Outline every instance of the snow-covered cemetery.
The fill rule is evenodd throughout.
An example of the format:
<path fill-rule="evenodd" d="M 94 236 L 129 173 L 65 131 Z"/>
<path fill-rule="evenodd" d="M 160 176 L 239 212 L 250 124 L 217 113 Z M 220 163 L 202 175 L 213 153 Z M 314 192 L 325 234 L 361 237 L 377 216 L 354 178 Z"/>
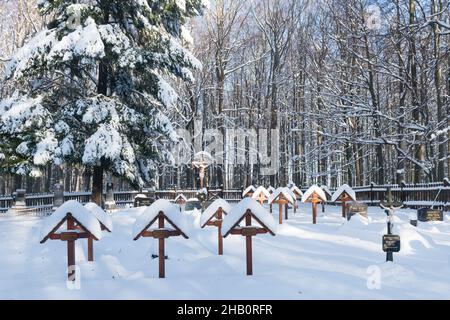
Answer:
<path fill-rule="evenodd" d="M 450 298 L 450 0 L 126 0 L 0 0 L 0 300 L 121 300 L 446 300 Z"/>

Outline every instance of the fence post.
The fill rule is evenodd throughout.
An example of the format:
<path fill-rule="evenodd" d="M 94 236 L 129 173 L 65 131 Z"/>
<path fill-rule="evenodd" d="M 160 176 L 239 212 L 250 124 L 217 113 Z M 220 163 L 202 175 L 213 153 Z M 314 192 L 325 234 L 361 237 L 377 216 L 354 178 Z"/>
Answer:
<path fill-rule="evenodd" d="M 106 193 L 105 210 L 115 210 L 116 208 L 116 203 L 114 197 L 113 188 L 114 190 L 114 185 L 112 182 L 108 182 L 106 185 Z"/>
<path fill-rule="evenodd" d="M 53 211 L 57 209 L 59 207 L 64 203 L 64 185 L 61 183 L 55 183 L 53 187 Z"/>
<path fill-rule="evenodd" d="M 375 205 L 374 204 L 373 201 L 374 203 L 374 191 L 373 191 L 375 183 L 373 182 L 371 182 L 370 189 L 370 198 L 371 206 Z"/>

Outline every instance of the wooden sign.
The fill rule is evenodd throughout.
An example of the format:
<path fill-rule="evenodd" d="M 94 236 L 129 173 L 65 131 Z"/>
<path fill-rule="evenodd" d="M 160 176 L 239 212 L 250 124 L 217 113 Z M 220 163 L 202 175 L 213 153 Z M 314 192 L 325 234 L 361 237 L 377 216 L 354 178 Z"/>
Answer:
<path fill-rule="evenodd" d="M 45 243 L 48 239 L 53 240 L 59 240 L 67 243 L 68 280 L 75 281 L 75 271 L 73 267 L 75 264 L 75 241 L 79 239 L 91 239 L 97 241 L 101 238 L 101 227 L 99 221 L 84 207 L 77 201 L 72 200 L 65 203 L 55 210 L 55 212 L 49 217 L 45 219 L 42 231 L 43 238 L 40 242 L 41 244 Z M 57 231 L 66 223 L 66 228 L 60 232 Z"/>
<path fill-rule="evenodd" d="M 134 230 L 134 242 L 143 237 L 158 239 L 159 274 L 159 278 L 165 278 L 165 239 L 176 236 L 183 236 L 186 240 L 188 237 L 179 226 L 182 216 L 177 206 L 164 199 L 159 199 L 148 208 L 147 208 L 141 216 L 139 216 L 135 223 Z M 151 228 L 156 221 L 157 223 L 157 227 Z M 169 227 L 164 223 L 167 222 Z"/>
<path fill-rule="evenodd" d="M 285 209 L 285 219 L 288 220 L 288 204 L 290 203 L 295 206 L 295 201 L 290 192 L 289 189 L 285 188 L 278 188 L 278 189 L 274 191 L 274 193 L 270 196 L 269 201 L 270 204 L 274 204 L 274 203 L 279 205 L 279 224 L 283 224 L 283 206 Z"/>
<path fill-rule="evenodd" d="M 317 204 L 323 201 L 327 201 L 325 194 L 322 189 L 317 186 L 318 185 L 314 185 L 308 189 L 303 195 L 302 198 L 302 202 L 304 203 L 308 202 L 312 203 L 312 208 L 313 224 L 317 224 Z"/>
<path fill-rule="evenodd" d="M 444 218 L 443 211 L 438 209 L 423 208 L 418 210 L 418 215 L 417 213 L 418 221 L 424 222 L 439 221 L 444 221 Z"/>
<path fill-rule="evenodd" d="M 364 203 L 358 202 L 352 202 L 347 204 L 347 220 L 350 220 L 352 216 L 358 214 L 366 218 L 368 217 L 368 205 Z"/>
<path fill-rule="evenodd" d="M 200 223 L 202 228 L 209 226 L 217 227 L 218 233 L 218 254 L 223 256 L 223 245 L 222 228 L 222 224 L 224 216 L 231 212 L 232 208 L 226 201 L 222 199 L 218 199 L 211 204 L 202 214 Z"/>
<path fill-rule="evenodd" d="M 229 234 L 236 235 L 240 235 L 246 237 L 246 253 L 247 275 L 253 275 L 252 250 L 252 237 L 256 236 L 259 234 L 264 234 L 268 233 L 275 237 L 275 223 L 271 215 L 261 206 L 254 200 L 250 198 L 246 198 L 236 205 L 226 217 L 222 226 L 225 239 Z M 244 221 L 245 223 L 244 227 L 239 224 Z M 257 224 L 256 226 L 252 224 L 253 219 Z"/>
<path fill-rule="evenodd" d="M 400 243 L 400 236 L 396 235 L 384 235 L 383 238 L 383 242 L 382 247 L 383 245 L 383 251 L 387 253 L 395 253 L 399 252 L 401 248 Z"/>
<path fill-rule="evenodd" d="M 336 190 L 336 191 L 333 195 L 331 201 L 335 202 L 339 200 L 341 201 L 342 211 L 342 217 L 345 218 L 346 216 L 346 203 L 350 201 L 357 201 L 356 199 L 356 195 L 354 191 L 351 187 L 346 184 L 345 184 Z"/>

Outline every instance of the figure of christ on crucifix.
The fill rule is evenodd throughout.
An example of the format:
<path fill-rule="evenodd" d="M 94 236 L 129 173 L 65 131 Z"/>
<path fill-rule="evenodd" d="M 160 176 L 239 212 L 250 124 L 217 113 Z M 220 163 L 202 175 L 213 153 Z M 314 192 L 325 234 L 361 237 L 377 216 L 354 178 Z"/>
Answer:
<path fill-rule="evenodd" d="M 194 156 L 194 160 L 192 163 L 193 166 L 199 170 L 200 183 L 200 187 L 202 190 L 205 186 L 204 185 L 204 180 L 206 172 L 206 170 L 212 163 L 212 156 L 208 153 L 203 151 L 198 153 Z"/>

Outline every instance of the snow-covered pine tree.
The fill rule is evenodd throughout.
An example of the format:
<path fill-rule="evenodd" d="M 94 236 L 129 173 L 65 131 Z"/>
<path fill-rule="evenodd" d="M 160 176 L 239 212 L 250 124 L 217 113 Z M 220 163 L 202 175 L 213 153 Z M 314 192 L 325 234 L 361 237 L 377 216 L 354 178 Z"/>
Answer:
<path fill-rule="evenodd" d="M 39 0 L 38 5 L 41 13 L 54 18 L 47 28 L 32 38 L 18 51 L 7 65 L 5 82 L 13 84 L 16 89 L 14 94 L 0 102 L 0 140 L 8 142 L 0 152 L 12 167 L 13 173 L 37 175 L 45 164 L 78 163 L 93 169 L 93 200 L 100 204 L 104 171 L 123 177 L 136 186 L 151 182 L 158 164 L 173 160 L 169 149 L 178 138 L 168 117 L 163 111 L 178 102 L 178 95 L 169 83 L 171 79 L 193 80 L 192 69 L 200 67 L 200 63 L 183 45 L 193 40 L 184 26 L 186 19 L 201 14 L 207 0 Z"/>

